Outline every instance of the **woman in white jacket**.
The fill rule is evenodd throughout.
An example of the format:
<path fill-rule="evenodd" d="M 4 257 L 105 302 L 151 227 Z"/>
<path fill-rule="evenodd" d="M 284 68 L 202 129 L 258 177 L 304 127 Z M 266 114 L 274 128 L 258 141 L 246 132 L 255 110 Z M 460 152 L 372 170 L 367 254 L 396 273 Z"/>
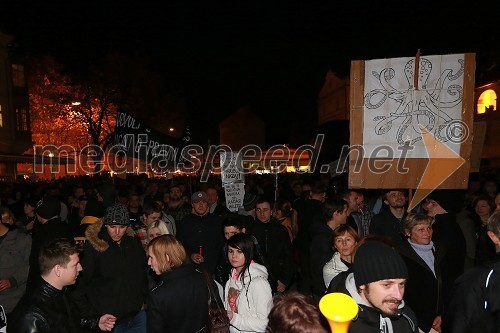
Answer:
<path fill-rule="evenodd" d="M 273 304 L 271 288 L 268 281 L 268 273 L 266 268 L 258 256 L 254 246 L 254 242 L 251 235 L 241 233 L 235 235 L 228 239 L 227 244 L 227 255 L 232 268 L 230 277 L 225 286 L 224 295 L 224 303 L 231 323 L 230 332 L 265 332 L 268 321 L 268 316 Z"/>
<path fill-rule="evenodd" d="M 324 265 L 323 270 L 323 277 L 326 289 L 328 288 L 330 283 L 333 278 L 343 271 L 347 271 L 352 264 L 353 253 L 357 244 L 360 239 L 357 233 L 353 228 L 346 224 L 343 224 L 333 230 L 332 235 L 332 240 L 331 245 L 335 252 L 331 260 Z"/>

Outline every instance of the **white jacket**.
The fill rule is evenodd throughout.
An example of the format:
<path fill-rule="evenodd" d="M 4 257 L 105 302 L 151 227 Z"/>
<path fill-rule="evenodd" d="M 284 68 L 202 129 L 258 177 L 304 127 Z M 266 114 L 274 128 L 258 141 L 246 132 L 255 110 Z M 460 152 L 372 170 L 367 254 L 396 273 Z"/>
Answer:
<path fill-rule="evenodd" d="M 348 268 L 342 261 L 340 257 L 340 252 L 336 251 L 333 256 L 331 260 L 326 263 L 323 268 L 323 277 L 326 288 L 328 288 L 330 283 L 332 279 L 340 273 L 348 270 Z"/>
<path fill-rule="evenodd" d="M 268 321 L 268 316 L 273 305 L 272 294 L 271 288 L 268 281 L 268 273 L 265 267 L 256 263 L 252 263 L 244 274 L 244 283 L 239 279 L 235 270 L 231 269 L 231 277 L 227 282 L 224 289 L 224 302 L 225 310 L 233 310 L 233 317 L 230 322 L 230 332 L 234 333 L 243 332 L 265 332 Z M 235 302 L 234 302 L 237 293 L 238 294 Z"/>

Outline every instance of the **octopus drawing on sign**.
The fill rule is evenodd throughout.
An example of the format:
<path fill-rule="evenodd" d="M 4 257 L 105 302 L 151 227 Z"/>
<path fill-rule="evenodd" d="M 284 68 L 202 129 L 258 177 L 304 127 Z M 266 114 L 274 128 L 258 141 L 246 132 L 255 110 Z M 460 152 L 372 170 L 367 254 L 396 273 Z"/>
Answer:
<path fill-rule="evenodd" d="M 402 145 L 409 142 L 411 146 L 422 138 L 422 132 L 419 126 L 423 127 L 443 143 L 455 139 L 458 131 L 462 131 L 463 126 L 461 119 L 454 119 L 447 112 L 461 103 L 463 98 L 463 87 L 456 82 L 464 73 L 464 59 L 457 59 L 460 66 L 454 73 L 453 69 L 443 69 L 434 87 L 427 87 L 429 77 L 433 69 L 433 65 L 431 61 L 425 58 L 420 58 L 418 70 L 418 86 L 414 87 L 414 59 L 408 61 L 404 68 L 404 74 L 408 85 L 401 89 L 396 88 L 393 81 L 397 73 L 393 68 L 383 68 L 380 72 L 372 71 L 372 75 L 376 78 L 381 88 L 372 90 L 364 95 L 364 106 L 368 109 L 378 109 L 389 100 L 396 101 L 397 109 L 388 115 L 380 115 L 372 118 L 376 124 L 374 130 L 376 135 L 382 135 L 391 131 L 394 123 L 398 124 L 396 135 L 397 142 Z"/>

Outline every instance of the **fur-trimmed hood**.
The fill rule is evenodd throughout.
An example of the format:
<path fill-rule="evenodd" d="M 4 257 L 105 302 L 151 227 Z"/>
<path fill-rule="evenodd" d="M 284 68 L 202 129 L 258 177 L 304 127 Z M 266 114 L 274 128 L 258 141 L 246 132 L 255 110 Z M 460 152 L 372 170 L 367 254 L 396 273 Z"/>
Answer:
<path fill-rule="evenodd" d="M 81 221 L 80 224 L 93 224 L 98 222 L 102 222 L 102 218 L 98 218 L 93 216 L 84 216 Z"/>
<path fill-rule="evenodd" d="M 101 252 L 106 251 L 109 247 L 109 243 L 108 243 L 111 239 L 107 233 L 103 225 L 102 221 L 94 223 L 88 226 L 85 232 L 86 239 L 92 246 L 96 251 Z M 131 227 L 128 227 L 126 233 L 124 237 L 127 236 L 134 237 L 135 235 Z"/>

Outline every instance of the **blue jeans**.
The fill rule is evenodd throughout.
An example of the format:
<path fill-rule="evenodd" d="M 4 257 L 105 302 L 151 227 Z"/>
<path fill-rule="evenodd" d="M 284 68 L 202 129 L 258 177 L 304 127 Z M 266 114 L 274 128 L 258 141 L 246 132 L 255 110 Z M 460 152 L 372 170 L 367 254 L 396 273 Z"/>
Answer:
<path fill-rule="evenodd" d="M 115 326 L 112 332 L 115 333 L 146 333 L 147 331 L 146 318 L 146 314 L 145 310 L 141 310 L 136 316 L 129 321 Z"/>

